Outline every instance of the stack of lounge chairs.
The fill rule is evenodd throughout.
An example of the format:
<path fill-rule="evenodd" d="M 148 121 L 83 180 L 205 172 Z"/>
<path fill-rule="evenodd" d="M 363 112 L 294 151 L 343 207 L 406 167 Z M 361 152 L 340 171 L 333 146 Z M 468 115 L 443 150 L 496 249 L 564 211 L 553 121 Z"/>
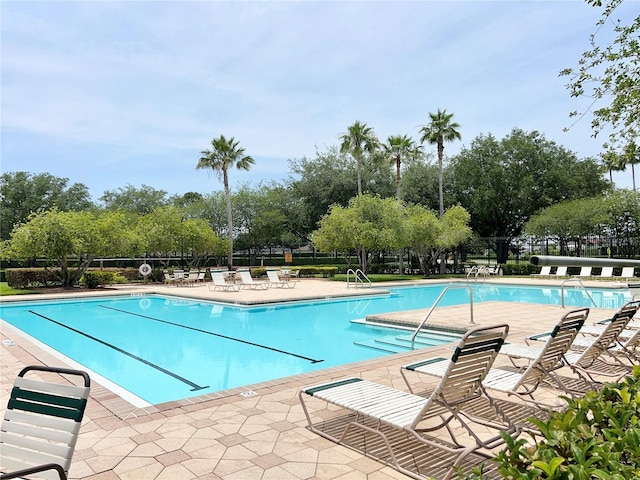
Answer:
<path fill-rule="evenodd" d="M 638 278 L 634 276 L 634 267 L 622 267 L 621 275 L 614 275 L 614 267 L 602 267 L 600 273 L 595 276 L 592 272 L 594 268 L 593 266 L 582 266 L 578 274 L 572 276 L 573 278 L 586 279 L 622 280 L 628 280 Z M 542 266 L 540 272 L 531 274 L 531 277 L 544 278 L 562 278 L 569 277 L 567 271 L 568 267 L 564 266 L 557 266 L 553 272 L 552 270 L 554 266 Z"/>
<path fill-rule="evenodd" d="M 492 462 L 486 462 L 504 442 L 503 431 L 515 438 L 524 430 L 536 436 L 537 424 L 531 422 L 532 416 L 544 420 L 552 410 L 562 408 L 564 396 L 576 397 L 602 387 L 604 381 L 616 381 L 629 374 L 639 358 L 636 349 L 640 339 L 640 328 L 633 331 L 634 317 L 640 308 L 640 299 L 626 303 L 609 321 L 587 326 L 588 308 L 574 310 L 562 315 L 551 332 L 528 337 L 524 343 L 507 343 L 508 325 L 496 325 L 470 328 L 448 358 L 434 357 L 400 366 L 400 377 L 404 380 L 405 388 L 394 388 L 355 377 L 344 378 L 302 388 L 299 397 L 310 430 L 333 441 L 347 446 L 392 466 L 404 474 L 417 479 L 428 478 L 449 479 L 482 464 L 486 467 Z M 499 356 L 509 360 L 510 365 L 493 366 Z M 632 332 L 625 341 L 624 332 Z"/>

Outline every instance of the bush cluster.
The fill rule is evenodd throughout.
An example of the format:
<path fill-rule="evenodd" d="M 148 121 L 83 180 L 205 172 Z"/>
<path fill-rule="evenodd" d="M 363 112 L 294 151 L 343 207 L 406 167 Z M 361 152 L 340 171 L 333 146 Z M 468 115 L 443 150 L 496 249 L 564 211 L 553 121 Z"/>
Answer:
<path fill-rule="evenodd" d="M 312 277 L 317 275 L 321 275 L 326 278 L 335 276 L 338 272 L 338 267 L 332 266 L 292 266 L 288 268 L 292 271 L 300 270 L 299 277 Z M 256 278 L 267 275 L 266 274 L 267 267 L 255 267 L 250 269 L 251 275 Z"/>
<path fill-rule="evenodd" d="M 83 276 L 81 281 L 85 284 L 86 287 L 92 289 L 100 287 L 98 286 L 103 286 L 121 283 L 127 283 L 127 279 L 119 273 L 111 271 L 102 270 L 97 270 L 93 271 L 86 271 Z"/>
<path fill-rule="evenodd" d="M 507 276 L 510 275 L 521 275 L 525 276 L 530 275 L 534 273 L 539 273 L 540 267 L 535 266 L 528 263 L 520 263 L 518 264 L 501 264 L 500 266 L 502 270 L 503 275 Z"/>
<path fill-rule="evenodd" d="M 568 405 L 563 411 L 552 413 L 547 421 L 533 420 L 541 432 L 541 438 L 533 445 L 528 444 L 528 438 L 514 439 L 507 435 L 507 450 L 498 453 L 499 471 L 504 478 L 528 480 L 539 479 L 570 480 L 610 479 L 615 480 L 640 479 L 640 366 L 635 366 L 632 375 L 617 384 L 605 384 L 600 391 L 587 393 L 583 398 L 567 399 Z"/>
<path fill-rule="evenodd" d="M 13 268 L 5 270 L 5 275 L 8 286 L 17 289 L 22 289 L 44 287 L 56 287 L 62 285 L 61 278 L 60 269 L 55 268 L 51 269 L 35 268 Z"/>

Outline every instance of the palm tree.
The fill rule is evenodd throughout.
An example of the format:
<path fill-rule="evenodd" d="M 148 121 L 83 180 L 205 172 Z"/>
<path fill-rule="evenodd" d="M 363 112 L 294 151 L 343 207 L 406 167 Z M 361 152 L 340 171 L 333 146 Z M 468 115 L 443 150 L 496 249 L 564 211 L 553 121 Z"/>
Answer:
<path fill-rule="evenodd" d="M 437 148 L 439 172 L 439 207 L 440 219 L 444 214 L 443 189 L 443 167 L 444 145 L 445 141 L 450 142 L 457 139 L 461 139 L 461 135 L 457 129 L 461 127 L 458 123 L 452 122 L 453 114 L 447 114 L 445 110 L 438 109 L 437 114 L 429 113 L 430 119 L 430 123 L 419 130 L 423 134 L 421 140 L 422 144 L 426 141 L 431 144 L 437 144 Z"/>
<path fill-rule="evenodd" d="M 624 150 L 623 158 L 622 160 L 625 165 L 631 165 L 633 191 L 636 192 L 635 165 L 640 163 L 640 148 L 633 141 L 628 144 Z"/>
<path fill-rule="evenodd" d="M 397 135 L 393 136 L 389 136 L 385 145 L 384 144 L 385 151 L 390 161 L 396 168 L 396 196 L 398 200 L 401 200 L 401 192 L 400 188 L 401 180 L 401 164 L 403 159 L 417 157 L 421 152 L 422 148 L 418 145 L 407 135 Z"/>
<path fill-rule="evenodd" d="M 362 161 L 364 152 L 371 154 L 376 150 L 379 145 L 378 140 L 372 128 L 363 123 L 357 121 L 351 126 L 349 126 L 346 133 L 341 134 L 340 138 L 342 141 L 340 148 L 340 153 L 350 153 L 356 161 L 357 167 L 357 175 L 358 195 L 362 195 L 362 182 L 361 175 Z"/>
<path fill-rule="evenodd" d="M 610 182 L 613 183 L 613 171 L 624 171 L 626 167 L 624 162 L 624 158 L 619 155 L 613 151 L 608 151 L 602 154 L 601 153 L 602 163 L 602 167 L 603 171 L 607 171 L 609 175 Z"/>
<path fill-rule="evenodd" d="M 234 166 L 238 169 L 248 171 L 254 163 L 253 158 L 244 154 L 246 149 L 239 147 L 239 142 L 232 137 L 228 139 L 222 134 L 219 138 L 214 138 L 211 142 L 212 149 L 201 151 L 196 169 L 209 169 L 215 173 L 223 182 L 226 201 L 228 230 L 228 239 L 230 247 L 228 258 L 228 267 L 231 269 L 233 265 L 233 222 L 231 200 L 228 177 L 228 169 Z"/>

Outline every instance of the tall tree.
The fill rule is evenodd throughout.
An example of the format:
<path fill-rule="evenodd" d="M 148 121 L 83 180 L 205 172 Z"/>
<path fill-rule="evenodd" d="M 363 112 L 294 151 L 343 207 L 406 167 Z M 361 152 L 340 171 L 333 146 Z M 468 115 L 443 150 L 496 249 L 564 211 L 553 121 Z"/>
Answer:
<path fill-rule="evenodd" d="M 607 171 L 609 175 L 609 181 L 613 184 L 613 171 L 622 171 L 626 168 L 621 156 L 610 150 L 601 154 L 602 163 L 603 171 Z"/>
<path fill-rule="evenodd" d="M 125 185 L 127 186 L 121 187 L 117 190 L 107 191 L 100 197 L 100 201 L 104 204 L 105 209 L 110 210 L 117 210 L 144 215 L 148 214 L 160 207 L 167 205 L 167 192 L 163 190 L 158 190 L 150 186 L 142 184 L 139 189 L 130 184 Z"/>
<path fill-rule="evenodd" d="M 75 211 L 90 210 L 95 207 L 91 200 L 88 189 L 85 185 L 79 183 L 69 184 L 69 179 L 56 177 L 48 173 L 33 174 L 23 171 L 3 173 L 0 177 L 0 239 L 7 240 L 15 224 L 26 220 L 30 213 L 39 212 L 56 208 L 60 211 Z"/>
<path fill-rule="evenodd" d="M 292 231 L 302 239 L 309 241 L 311 232 L 317 228 L 317 223 L 323 215 L 327 213 L 331 205 L 338 204 L 346 207 L 350 198 L 357 195 L 357 190 L 351 179 L 356 175 L 356 169 L 355 162 L 346 155 L 338 153 L 337 147 L 332 147 L 326 152 L 317 151 L 315 157 L 290 160 L 290 170 L 297 178 L 289 178 L 288 187 L 292 194 L 297 200 L 297 208 L 288 214 L 292 225 Z"/>
<path fill-rule="evenodd" d="M 396 199 L 401 202 L 401 173 L 402 161 L 409 158 L 416 159 L 421 153 L 421 146 L 417 145 L 408 135 L 393 135 L 388 137 L 387 142 L 384 146 L 385 155 L 392 165 L 396 167 Z M 401 274 L 404 273 L 404 248 L 399 253 L 399 270 Z"/>
<path fill-rule="evenodd" d="M 611 186 L 602 176 L 600 167 L 594 159 L 579 160 L 573 153 L 548 140 L 536 130 L 528 133 L 514 128 L 509 135 L 500 141 L 491 135 L 475 137 L 469 148 L 463 148 L 460 153 L 452 158 L 450 166 L 451 190 L 456 196 L 456 200 L 470 212 L 472 229 L 483 237 L 496 237 L 495 249 L 499 263 L 506 263 L 511 240 L 520 235 L 524 224 L 539 210 L 564 200 L 591 197 L 604 194 Z"/>
<path fill-rule="evenodd" d="M 366 274 L 372 261 L 376 254 L 386 249 L 396 249 L 406 246 L 405 217 L 403 205 L 398 201 L 392 198 L 382 199 L 378 196 L 365 194 L 351 198 L 347 208 L 337 205 L 333 205 L 329 213 L 322 218 L 319 223 L 319 229 L 314 232 L 313 237 L 314 243 L 319 250 L 327 252 L 336 251 L 341 253 L 349 265 L 351 254 L 355 252 L 358 258 L 359 266 Z"/>
<path fill-rule="evenodd" d="M 590 48 L 583 53 L 576 68 L 567 68 L 561 71 L 559 75 L 569 77 L 569 82 L 566 86 L 572 97 L 584 97 L 588 99 L 586 109 L 568 114 L 579 119 L 591 112 L 592 116 L 591 126 L 594 138 L 605 129 L 611 130 L 608 138 L 603 145 L 605 151 L 620 151 L 640 136 L 640 96 L 638 92 L 638 78 L 640 78 L 640 43 L 637 38 L 640 31 L 640 12 L 637 1 L 632 0 L 626 3 L 622 0 L 585 0 L 591 5 L 598 8 L 603 8 L 601 17 L 596 26 L 596 31 L 589 37 Z M 613 17 L 614 13 L 621 18 L 626 17 L 627 23 Z M 612 32 L 607 31 L 612 28 Z"/>
<path fill-rule="evenodd" d="M 433 161 L 415 161 L 405 162 L 401 188 L 403 200 L 408 203 L 413 203 L 422 205 L 437 211 L 439 202 L 438 195 L 438 172 L 437 163 L 434 157 Z M 447 169 L 445 168 L 443 179 L 444 184 L 447 184 Z M 445 203 L 452 203 L 447 201 L 445 197 Z"/>
<path fill-rule="evenodd" d="M 233 167 L 245 171 L 249 170 L 254 163 L 254 159 L 245 154 L 245 149 L 239 146 L 239 142 L 232 137 L 228 139 L 223 134 L 218 138 L 214 138 L 211 142 L 212 150 L 202 150 L 196 169 L 212 170 L 223 182 L 227 209 L 228 243 L 229 241 L 230 251 L 228 257 L 228 266 L 231 270 L 233 266 L 233 220 L 231 198 L 228 175 L 228 170 Z"/>
<path fill-rule="evenodd" d="M 439 173 L 439 207 L 440 219 L 444 214 L 443 185 L 443 170 L 444 142 L 451 142 L 457 139 L 461 139 L 461 135 L 459 131 L 460 125 L 452 120 L 454 114 L 447 114 L 445 110 L 438 109 L 437 113 L 429 113 L 430 123 L 422 127 L 419 131 L 422 133 L 421 142 L 426 142 L 437 145 L 437 149 Z"/>
<path fill-rule="evenodd" d="M 341 153 L 350 153 L 356 161 L 357 167 L 357 177 L 358 195 L 362 195 L 362 167 L 363 157 L 365 152 L 371 154 L 378 148 L 379 144 L 378 140 L 372 128 L 357 120 L 353 125 L 349 126 L 347 132 L 340 135 L 341 143 L 340 149 Z"/>
<path fill-rule="evenodd" d="M 401 167 L 403 159 L 418 157 L 421 153 L 421 146 L 417 145 L 408 135 L 393 135 L 388 137 L 387 142 L 384 147 L 387 157 L 396 168 L 396 198 L 401 201 Z"/>
<path fill-rule="evenodd" d="M 640 163 L 640 148 L 635 141 L 630 141 L 626 146 L 623 152 L 623 156 L 622 161 L 625 165 L 631 165 L 633 191 L 636 192 L 637 190 L 636 184 L 635 169 L 635 165 Z"/>
<path fill-rule="evenodd" d="M 45 259 L 47 268 L 52 264 L 58 267 L 57 273 L 64 288 L 70 288 L 78 282 L 96 256 L 137 254 L 135 236 L 125 214 L 121 212 L 62 212 L 54 209 L 31 214 L 26 221 L 15 226 L 12 232 L 11 239 L 6 245 L 6 249 L 2 254 L 7 258 L 20 259 L 41 258 Z"/>

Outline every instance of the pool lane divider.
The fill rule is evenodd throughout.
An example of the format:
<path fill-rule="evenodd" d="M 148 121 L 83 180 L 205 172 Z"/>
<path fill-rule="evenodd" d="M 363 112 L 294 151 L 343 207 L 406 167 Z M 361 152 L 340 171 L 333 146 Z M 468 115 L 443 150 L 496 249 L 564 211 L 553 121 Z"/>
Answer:
<path fill-rule="evenodd" d="M 265 345 L 259 344 L 238 338 L 224 335 L 209 331 L 172 322 L 141 314 L 102 305 L 98 305 L 99 307 L 127 314 L 144 318 L 174 326 L 187 329 L 198 332 L 242 343 L 276 352 L 302 359 L 314 363 L 319 363 L 324 361 L 322 360 L 314 359 L 291 352 L 286 351 Z"/>
<path fill-rule="evenodd" d="M 181 376 L 162 367 L 135 355 L 127 351 L 105 341 L 69 326 L 31 310 L 28 311 L 30 313 L 63 327 L 88 338 L 105 346 L 106 346 L 147 365 L 192 387 L 190 391 L 196 391 L 208 388 L 210 386 L 201 386 Z"/>

